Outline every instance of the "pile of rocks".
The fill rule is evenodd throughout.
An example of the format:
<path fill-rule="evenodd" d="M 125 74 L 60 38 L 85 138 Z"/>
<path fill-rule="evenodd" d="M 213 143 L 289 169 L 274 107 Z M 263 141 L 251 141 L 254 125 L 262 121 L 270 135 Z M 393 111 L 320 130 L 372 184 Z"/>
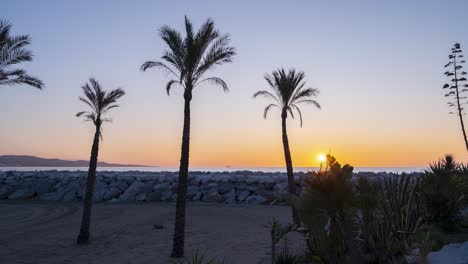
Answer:
<path fill-rule="evenodd" d="M 193 201 L 214 202 L 231 204 L 235 203 L 256 204 L 273 204 L 284 203 L 287 196 L 287 177 L 285 173 L 274 173 L 243 171 L 235 172 L 190 172 L 187 199 Z M 66 202 L 83 200 L 86 183 L 86 172 L 80 171 L 42 171 L 30 172 L 9 171 L 0 173 L 0 199 L 18 200 L 31 199 L 49 201 L 61 201 Z M 178 172 L 142 172 L 138 171 L 120 172 L 107 171 L 98 173 L 95 186 L 94 201 L 99 202 L 107 201 L 111 202 L 140 201 L 154 202 L 159 201 L 172 201 L 176 200 Z M 300 172 L 295 174 L 297 188 L 299 193 L 303 190 L 306 174 Z M 385 173 L 356 173 L 357 176 L 378 178 L 390 175 Z"/>

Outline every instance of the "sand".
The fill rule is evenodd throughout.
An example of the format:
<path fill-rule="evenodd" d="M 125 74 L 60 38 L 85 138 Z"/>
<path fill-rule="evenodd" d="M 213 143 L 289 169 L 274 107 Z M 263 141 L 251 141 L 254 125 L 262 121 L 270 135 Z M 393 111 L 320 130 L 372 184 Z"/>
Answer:
<path fill-rule="evenodd" d="M 102 203 L 94 205 L 91 230 L 91 244 L 84 246 L 77 246 L 75 242 L 81 219 L 81 203 L 52 203 L 34 201 L 22 202 L 0 201 L 0 263 L 80 263 L 95 264 L 114 263 L 143 263 L 154 264 L 171 263 L 169 256 L 172 243 L 174 204 L 168 203 Z M 223 257 L 230 263 L 269 263 L 270 241 L 269 234 L 263 226 L 274 216 L 285 224 L 290 220 L 290 208 L 283 206 L 248 205 L 230 205 L 199 203 L 189 203 L 187 208 L 186 255 L 190 255 L 197 249 L 213 257 Z M 154 224 L 164 225 L 162 230 L 155 229 Z"/>

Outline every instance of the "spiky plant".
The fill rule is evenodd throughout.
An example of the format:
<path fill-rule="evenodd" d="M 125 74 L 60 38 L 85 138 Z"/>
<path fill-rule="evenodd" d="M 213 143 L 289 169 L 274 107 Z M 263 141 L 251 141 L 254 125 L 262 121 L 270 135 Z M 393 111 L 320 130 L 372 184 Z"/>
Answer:
<path fill-rule="evenodd" d="M 465 173 L 465 167 L 455 161 L 454 157 L 451 155 L 446 155 L 444 158 L 434 163 L 430 164 L 429 169 L 424 172 L 421 183 L 421 192 L 424 198 L 425 205 L 428 213 L 428 220 L 436 223 L 445 228 L 453 228 L 457 217 L 464 205 L 464 194 L 467 188 L 467 183 L 468 183 L 464 177 Z"/>
<path fill-rule="evenodd" d="M 300 200 L 301 217 L 304 225 L 308 230 L 306 233 L 306 241 L 313 256 L 318 256 L 322 259 L 326 259 L 332 263 L 338 263 L 346 257 L 346 254 L 354 254 L 352 246 L 354 233 L 354 199 L 352 181 L 351 183 L 353 167 L 349 165 L 342 166 L 333 156 L 327 154 L 327 170 L 315 171 L 310 174 L 306 180 L 306 188 Z"/>
<path fill-rule="evenodd" d="M 44 85 L 41 80 L 26 73 L 25 69 L 13 68 L 18 64 L 32 61 L 33 55 L 32 51 L 26 49 L 26 46 L 30 44 L 31 40 L 28 35 L 10 36 L 11 25 L 6 21 L 2 20 L 0 23 L 0 86 L 4 86 L 9 85 L 9 86 L 23 84 L 29 85 L 39 89 L 42 89 Z"/>
<path fill-rule="evenodd" d="M 271 258 L 272 264 L 277 263 L 276 252 L 276 246 L 288 233 L 293 232 L 299 230 L 298 226 L 294 224 L 290 224 L 286 226 L 284 226 L 275 218 L 273 218 L 269 224 L 264 226 L 270 232 L 271 244 Z"/>
<path fill-rule="evenodd" d="M 448 55 L 449 61 L 444 67 L 448 69 L 444 74 L 450 78 L 450 82 L 444 85 L 442 89 L 448 89 L 448 91 L 445 95 L 445 97 L 449 97 L 453 100 L 447 103 L 450 108 L 454 108 L 456 109 L 448 113 L 458 115 L 460 123 L 466 148 L 468 152 L 468 141 L 465 129 L 463 116 L 465 108 L 462 106 L 468 103 L 466 101 L 467 97 L 462 95 L 468 90 L 468 85 L 466 77 L 467 73 L 463 69 L 463 65 L 465 61 L 462 54 L 461 45 L 458 43 L 456 43 L 451 50 L 451 54 Z"/>
<path fill-rule="evenodd" d="M 305 74 L 304 72 L 293 69 L 286 70 L 282 68 L 272 72 L 272 74 L 266 74 L 264 78 L 273 90 L 273 93 L 265 90 L 259 91 L 254 94 L 253 97 L 263 96 L 275 101 L 264 108 L 264 118 L 266 119 L 268 113 L 271 108 L 279 108 L 281 114 L 282 126 L 282 139 L 286 166 L 288 179 L 288 190 L 291 195 L 296 195 L 296 189 L 295 185 L 292 160 L 287 132 L 286 121 L 288 114 L 294 119 L 294 112 L 297 112 L 302 128 L 302 115 L 299 106 L 304 103 L 313 105 L 320 110 L 320 106 L 318 102 L 312 99 L 317 96 L 319 90 L 310 87 L 306 87 Z M 294 223 L 299 224 L 300 222 L 297 211 L 293 206 L 292 213 Z"/>
<path fill-rule="evenodd" d="M 96 170 L 98 158 L 99 144 L 100 139 L 102 136 L 102 126 L 103 122 L 108 122 L 112 120 L 103 116 L 111 109 L 119 107 L 119 105 L 115 102 L 125 94 L 124 90 L 118 88 L 109 92 L 103 90 L 97 80 L 90 78 L 88 83 L 82 86 L 84 96 L 80 96 L 79 100 L 91 108 L 87 111 L 83 111 L 76 114 L 77 117 L 84 117 L 84 121 L 89 121 L 93 123 L 95 127 L 94 137 L 92 147 L 87 180 L 82 219 L 80 230 L 77 240 L 77 244 L 85 244 L 89 243 L 90 229 L 91 210 L 96 174 Z"/>
<path fill-rule="evenodd" d="M 155 67 L 160 68 L 168 72 L 173 78 L 167 83 L 166 88 L 168 94 L 172 87 L 178 86 L 184 89 L 184 120 L 178 185 L 176 207 L 175 226 L 173 242 L 172 257 L 182 257 L 184 253 L 185 219 L 187 186 L 189 165 L 190 127 L 191 118 L 190 113 L 190 105 L 194 88 L 206 82 L 221 86 L 226 93 L 229 90 L 227 85 L 220 77 L 207 77 L 206 74 L 215 67 L 222 64 L 231 62 L 236 52 L 234 48 L 229 45 L 230 39 L 229 34 L 222 35 L 218 30 L 214 28 L 214 21 L 210 18 L 204 23 L 196 34 L 193 31 L 193 26 L 189 19 L 185 16 L 185 28 L 186 34 L 183 39 L 179 32 L 168 26 L 163 26 L 160 30 L 160 36 L 167 45 L 168 49 L 164 51 L 160 61 L 147 61 L 141 66 L 141 70 L 145 71 L 150 68 Z"/>

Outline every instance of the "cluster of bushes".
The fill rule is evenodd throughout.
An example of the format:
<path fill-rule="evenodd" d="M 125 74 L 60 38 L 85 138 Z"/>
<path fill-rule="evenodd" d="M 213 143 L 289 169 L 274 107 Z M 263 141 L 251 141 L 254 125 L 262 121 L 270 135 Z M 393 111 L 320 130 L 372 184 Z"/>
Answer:
<path fill-rule="evenodd" d="M 348 165 L 341 166 L 333 156 L 327 156 L 326 168 L 320 171 L 311 172 L 306 183 L 306 188 L 302 196 L 292 198 L 295 207 L 299 209 L 301 217 L 301 226 L 290 225 L 283 228 L 275 219 L 268 227 L 272 238 L 272 263 L 404 263 L 408 261 L 407 255 L 417 248 L 421 259 L 430 249 L 430 233 L 426 230 L 432 230 L 433 225 L 446 231 L 455 231 L 461 221 L 460 215 L 466 201 L 468 186 L 468 168 L 454 161 L 453 157 L 448 155 L 443 159 L 431 165 L 427 171 L 420 177 L 403 174 L 378 180 L 364 177 L 353 179 L 353 167 Z M 306 252 L 300 256 L 295 256 L 283 251 L 276 255 L 275 246 L 287 232 L 298 232 L 302 234 L 306 245 Z"/>

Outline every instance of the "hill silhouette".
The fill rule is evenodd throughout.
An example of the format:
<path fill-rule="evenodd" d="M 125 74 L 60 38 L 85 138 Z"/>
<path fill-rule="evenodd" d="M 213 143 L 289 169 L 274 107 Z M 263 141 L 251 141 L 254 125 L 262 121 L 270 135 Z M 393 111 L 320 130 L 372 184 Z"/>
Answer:
<path fill-rule="evenodd" d="M 89 165 L 89 161 L 83 160 L 65 160 L 53 158 L 54 159 L 42 158 L 33 156 L 23 155 L 0 155 L 0 167 L 86 167 Z M 103 162 L 98 162 L 98 166 L 103 167 L 148 167 L 143 165 L 127 164 L 119 164 Z"/>

